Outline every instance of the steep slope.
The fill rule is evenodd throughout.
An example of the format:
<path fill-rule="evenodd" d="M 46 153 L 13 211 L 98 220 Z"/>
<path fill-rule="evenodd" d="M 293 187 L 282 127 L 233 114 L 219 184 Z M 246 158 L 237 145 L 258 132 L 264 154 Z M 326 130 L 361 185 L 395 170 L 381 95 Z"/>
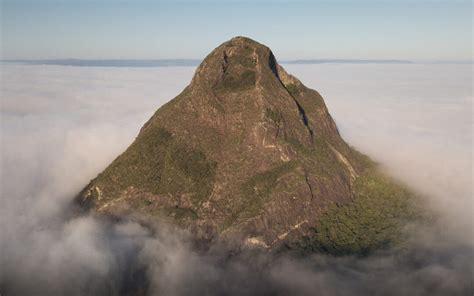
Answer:
<path fill-rule="evenodd" d="M 164 221 L 174 223 L 191 230 L 198 238 L 206 240 L 227 239 L 271 249 L 283 245 L 333 253 L 364 252 L 391 242 L 398 236 L 400 222 L 415 215 L 410 204 L 411 194 L 378 173 L 369 159 L 348 146 L 341 138 L 320 94 L 306 87 L 296 78 L 286 73 L 266 46 L 244 37 L 236 37 L 224 43 L 211 52 L 197 69 L 191 83 L 175 98 L 160 108 L 144 126 L 131 146 L 113 162 L 78 195 L 77 200 L 81 205 L 101 214 L 121 216 L 125 215 L 144 221 Z"/>

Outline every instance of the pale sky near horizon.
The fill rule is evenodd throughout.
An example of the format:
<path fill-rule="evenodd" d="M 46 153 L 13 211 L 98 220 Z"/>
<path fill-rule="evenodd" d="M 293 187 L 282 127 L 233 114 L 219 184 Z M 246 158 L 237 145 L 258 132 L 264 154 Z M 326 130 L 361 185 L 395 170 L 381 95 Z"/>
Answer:
<path fill-rule="evenodd" d="M 247 36 L 271 47 L 278 59 L 325 59 L 334 58 L 357 59 L 395 59 L 461 61 L 472 61 L 472 2 L 468 1 L 291 1 L 172 1 L 50 0 L 1 0 L 1 50 L 0 55 L 2 59 L 47 59 L 52 58 L 115 59 L 133 59 L 202 58 L 219 44 L 237 35 Z"/>

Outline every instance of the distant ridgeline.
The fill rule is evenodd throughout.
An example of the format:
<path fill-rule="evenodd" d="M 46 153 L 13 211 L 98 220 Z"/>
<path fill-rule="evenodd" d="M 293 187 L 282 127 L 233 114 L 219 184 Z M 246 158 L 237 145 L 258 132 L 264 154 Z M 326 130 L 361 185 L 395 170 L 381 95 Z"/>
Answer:
<path fill-rule="evenodd" d="M 53 65 L 72 66 L 95 67 L 159 67 L 182 66 L 197 66 L 202 61 L 197 59 L 45 59 L 43 60 L 2 60 L 3 63 L 25 64 L 30 65 Z"/>
<path fill-rule="evenodd" d="M 95 67 L 160 67 L 183 66 L 198 66 L 202 60 L 196 59 L 52 59 L 32 60 L 21 59 L 17 60 L 1 60 L 5 63 L 35 65 L 53 65 L 72 66 Z M 306 60 L 290 60 L 280 62 L 283 64 L 411 64 L 415 62 L 406 60 L 386 59 L 333 59 L 308 59 Z"/>
<path fill-rule="evenodd" d="M 284 61 L 280 63 L 287 64 L 325 64 L 329 63 L 342 64 L 412 64 L 415 62 L 407 60 L 387 59 L 309 59 L 305 60 L 298 60 Z"/>

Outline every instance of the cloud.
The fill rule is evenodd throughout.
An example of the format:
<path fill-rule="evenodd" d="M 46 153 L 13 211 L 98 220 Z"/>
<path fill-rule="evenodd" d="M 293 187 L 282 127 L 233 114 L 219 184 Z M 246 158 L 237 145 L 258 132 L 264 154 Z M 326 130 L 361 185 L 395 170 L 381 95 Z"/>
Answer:
<path fill-rule="evenodd" d="M 386 170 L 425 194 L 427 203 L 442 214 L 443 223 L 429 229 L 411 228 L 412 240 L 405 247 L 381 252 L 366 258 L 346 257 L 336 258 L 318 255 L 302 258 L 247 250 L 232 257 L 217 248 L 205 253 L 194 250 L 185 233 L 159 226 L 145 226 L 129 221 L 112 223 L 91 216 L 71 217 L 65 214 L 72 197 L 92 178 L 131 143 L 141 126 L 159 106 L 179 93 L 191 79 L 194 69 L 187 67 L 151 68 L 98 68 L 36 65 L 4 65 L 2 69 L 1 98 L 1 172 L 0 245 L 1 249 L 0 293 L 7 295 L 105 295 L 155 294 L 160 295 L 313 295 L 317 292 L 322 295 L 463 295 L 472 293 L 472 174 L 471 170 L 472 110 L 471 77 L 470 67 L 465 65 L 286 65 L 287 69 L 309 86 L 321 92 L 345 139 L 383 164 Z"/>
<path fill-rule="evenodd" d="M 304 82 L 321 92 L 343 136 L 348 142 L 377 160 L 393 175 L 429 197 L 428 203 L 435 210 L 442 213 L 452 232 L 456 232 L 460 239 L 471 239 L 472 227 L 473 204 L 472 199 L 472 129 L 473 125 L 472 110 L 472 73 L 469 65 L 441 65 L 419 64 L 417 65 L 364 65 L 287 66 L 288 70 L 297 74 Z"/>

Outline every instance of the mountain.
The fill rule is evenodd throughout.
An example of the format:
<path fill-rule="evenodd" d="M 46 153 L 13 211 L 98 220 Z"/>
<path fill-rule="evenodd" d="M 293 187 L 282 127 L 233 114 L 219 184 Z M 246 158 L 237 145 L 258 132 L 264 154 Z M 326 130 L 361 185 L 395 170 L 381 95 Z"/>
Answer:
<path fill-rule="evenodd" d="M 198 239 L 211 243 L 218 241 L 233 241 L 245 245 L 271 249 L 292 248 L 336 254 L 360 254 L 389 245 L 399 239 L 402 224 L 418 216 L 412 193 L 379 172 L 376 166 L 370 159 L 349 146 L 342 138 L 320 94 L 304 85 L 280 66 L 269 48 L 248 38 L 235 37 L 213 50 L 198 67 L 190 84 L 176 97 L 160 108 L 141 129 L 134 142 L 101 173 L 75 198 L 80 205 L 99 215 L 125 217 L 144 222 L 165 222 L 187 229 Z"/>

